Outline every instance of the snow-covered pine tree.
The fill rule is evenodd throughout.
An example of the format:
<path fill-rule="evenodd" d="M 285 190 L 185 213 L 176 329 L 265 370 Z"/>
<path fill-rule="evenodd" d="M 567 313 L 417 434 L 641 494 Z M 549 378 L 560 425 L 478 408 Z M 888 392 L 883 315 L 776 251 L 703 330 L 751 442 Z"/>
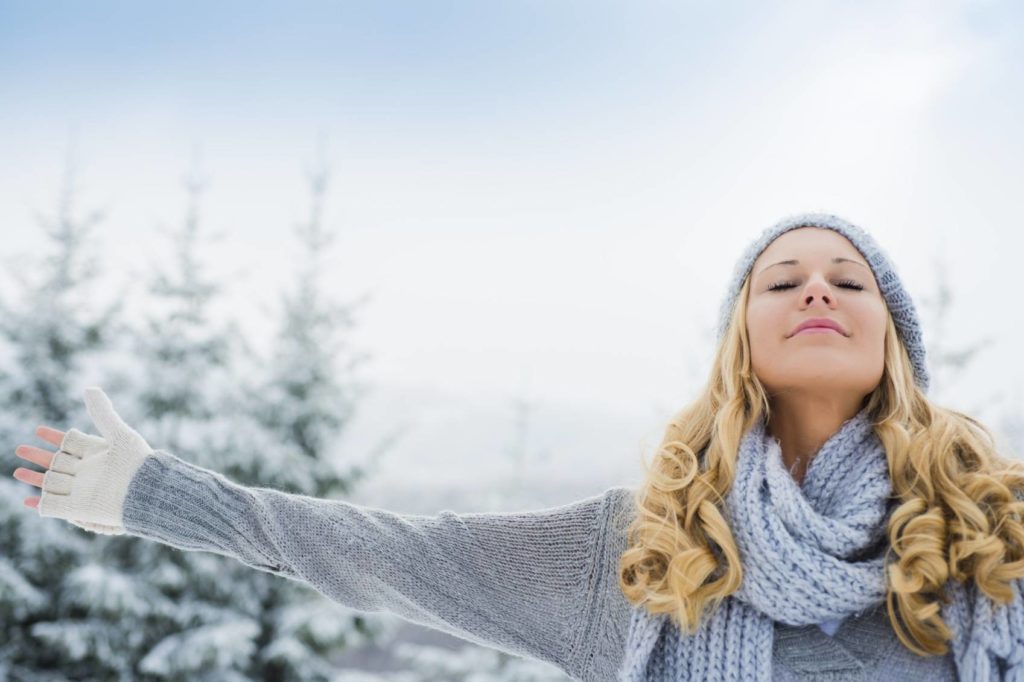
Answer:
<path fill-rule="evenodd" d="M 141 281 L 145 298 L 139 318 L 131 327 L 122 364 L 129 378 L 124 389 L 110 391 L 123 416 L 155 448 L 165 449 L 199 465 L 217 470 L 224 459 L 226 433 L 231 432 L 240 361 L 249 350 L 235 320 L 214 321 L 213 309 L 224 288 L 207 274 L 203 262 L 213 239 L 202 233 L 201 198 L 207 186 L 196 163 L 183 180 L 187 210 L 177 227 L 160 231 L 172 243 L 162 251 L 167 257 L 151 264 Z M 262 617 L 261 594 L 269 577 L 246 569 L 227 557 L 206 553 L 186 552 L 129 536 L 102 536 L 108 565 L 115 566 L 129 591 L 156 594 L 153 599 L 141 600 L 115 618 L 125 638 L 119 649 L 124 666 L 132 671 L 132 680 L 251 680 L 249 672 L 258 653 L 259 622 Z"/>
<path fill-rule="evenodd" d="M 211 554 L 183 553 L 166 546 L 126 536 L 105 536 L 74 530 L 74 526 L 28 514 L 21 513 L 42 529 L 30 538 L 49 553 L 41 560 L 18 555 L 22 575 L 33 576 L 50 567 L 64 579 L 39 592 L 55 608 L 21 627 L 32 635 L 32 641 L 7 640 L 7 655 L 21 657 L 7 670 L 12 679 L 42 680 L 49 669 L 57 680 L 246 679 L 256 647 L 261 605 L 252 570 L 240 571 L 232 560 Z M 156 443 L 208 467 L 216 459 L 217 433 L 226 427 L 217 408 L 231 386 L 229 360 L 232 356 L 233 326 L 211 330 L 205 312 L 218 287 L 204 278 L 198 266 L 198 200 L 201 184 L 193 176 L 186 183 L 190 206 L 177 240 L 176 257 L 166 270 L 158 263 L 149 290 L 147 328 L 128 332 L 105 322 L 95 333 L 119 331 L 134 343 L 133 353 L 120 355 L 119 381 L 107 384 L 127 419 Z M 14 367 L 54 394 L 76 373 L 68 362 L 57 362 L 67 347 L 42 331 L 27 338 L 37 348 L 50 349 L 48 372 L 33 369 L 30 356 Z M 74 331 L 77 317 L 61 306 L 60 288 L 52 286 L 41 302 L 27 296 L 26 308 L 37 318 L 52 317 L 62 332 Z M 51 406 L 16 420 L 20 430 L 40 422 L 94 429 L 83 409 L 56 414 Z M 67 403 L 80 406 L 81 380 L 75 391 L 68 391 Z M 30 603 L 31 593 L 22 585 L 21 609 Z M 52 278 L 70 287 L 74 279 L 64 276 Z M 79 244 L 81 236 L 67 236 L 68 244 Z M 20 491 L 8 499 L 20 501 L 26 495 Z M 123 372 L 133 362 L 139 367 L 136 372 Z M 41 662 L 20 660 L 28 656 L 38 657 Z M 7 388 L 4 397 L 18 396 Z M 30 410 L 30 402 L 15 405 Z M 192 388 L 187 379 L 199 380 Z"/>
<path fill-rule="evenodd" d="M 328 293 L 320 280 L 336 234 L 324 228 L 324 203 L 331 176 L 320 145 L 318 161 L 307 176 L 310 199 L 308 216 L 294 229 L 298 249 L 295 285 L 282 293 L 274 315 L 276 331 L 267 358 L 256 363 L 264 370 L 252 373 L 239 400 L 245 426 L 232 430 L 229 451 L 245 455 L 218 469 L 238 481 L 251 485 L 271 485 L 277 489 L 322 498 L 344 498 L 378 465 L 381 457 L 405 430 L 400 424 L 369 452 L 358 457 L 342 448 L 343 433 L 350 427 L 358 402 L 368 389 L 356 380 L 356 370 L 369 356 L 348 346 L 348 332 L 355 327 L 355 312 L 369 300 L 365 294 L 344 304 Z M 339 674 L 331 659 L 349 647 L 388 637 L 399 625 L 394 618 L 356 611 L 331 601 L 311 589 L 295 591 L 291 582 L 275 577 L 262 594 L 264 611 L 259 642 L 263 664 L 259 679 L 332 680 Z"/>
<path fill-rule="evenodd" d="M 359 461 L 347 452 L 342 458 L 341 439 L 354 418 L 358 401 L 367 394 L 367 387 L 356 380 L 356 371 L 370 356 L 349 346 L 347 333 L 354 328 L 356 311 L 370 300 L 367 293 L 343 303 L 328 293 L 320 280 L 336 234 L 324 227 L 323 211 L 330 175 L 321 145 L 316 165 L 306 174 L 310 200 L 308 216 L 294 227 L 297 248 L 295 286 L 281 293 L 277 310 L 262 309 L 275 318 L 275 333 L 267 359 L 255 360 L 262 371 L 252 373 L 239 400 L 251 427 L 234 431 L 233 452 L 260 447 L 260 456 L 226 463 L 222 472 L 241 481 L 273 479 L 278 489 L 320 497 L 336 497 L 350 494 L 404 430 L 400 425 Z"/>
<path fill-rule="evenodd" d="M 214 322 L 211 309 L 222 292 L 222 287 L 205 274 L 203 261 L 206 246 L 217 240 L 201 235 L 201 197 L 207 186 L 195 165 L 183 182 L 187 198 L 185 216 L 176 230 L 162 231 L 172 243 L 164 252 L 168 258 L 151 266 L 146 294 L 145 317 L 132 333 L 132 353 L 139 370 L 128 403 L 143 418 L 147 440 L 173 452 L 191 456 L 202 466 L 214 465 L 218 453 L 209 440 L 222 432 L 225 403 L 230 405 L 234 393 L 233 378 L 236 368 L 233 361 L 249 350 L 235 321 Z"/>
<path fill-rule="evenodd" d="M 954 404 L 958 401 L 951 395 L 958 390 L 957 381 L 967 375 L 967 371 L 986 349 L 994 344 L 996 340 L 991 334 L 985 334 L 955 348 L 950 340 L 949 327 L 956 324 L 954 304 L 954 289 L 950 284 L 953 272 L 946 259 L 937 255 L 933 261 L 935 276 L 934 294 L 926 292 L 920 296 L 920 305 L 927 346 L 929 371 L 932 377 L 929 392 L 930 399 L 941 404 Z M 981 418 L 985 423 L 997 421 L 994 417 L 995 408 L 1005 406 L 1005 396 L 1002 388 L 997 388 L 988 392 L 972 404 L 958 406 L 962 411 Z"/>
<path fill-rule="evenodd" d="M 928 325 L 925 340 L 928 344 L 928 365 L 932 380 L 928 393 L 930 398 L 944 404 L 947 391 L 955 389 L 956 380 L 963 375 L 986 347 L 996 341 L 989 334 L 955 349 L 946 341 L 949 337 L 947 326 L 955 322 L 953 316 L 953 289 L 948 285 L 953 270 L 940 256 L 934 259 L 935 283 L 935 292 L 921 295 L 922 323 Z M 988 395 L 974 405 L 962 408 L 969 414 L 981 416 L 1002 396 L 996 392 Z"/>
<path fill-rule="evenodd" d="M 937 255 L 933 262 L 935 277 L 934 294 L 922 294 L 920 299 L 928 356 L 927 360 L 932 377 L 929 398 L 941 404 L 956 403 L 948 397 L 958 389 L 957 380 L 964 376 L 985 349 L 997 342 L 990 333 L 954 348 L 947 337 L 948 328 L 958 326 L 954 314 L 954 289 L 951 285 L 952 271 L 946 258 Z M 970 404 L 957 406 L 961 411 L 974 416 L 990 426 L 1002 449 L 1001 454 L 1018 458 L 1024 455 L 1024 415 L 1021 411 L 1021 390 L 1014 386 L 1008 391 L 998 386 Z"/>
<path fill-rule="evenodd" d="M 262 599 L 272 576 L 250 570 L 227 558 L 211 554 L 182 552 L 166 546 L 126 536 L 96 535 L 26 513 L 21 514 L 41 528 L 29 538 L 47 552 L 41 559 L 25 551 L 17 567 L 24 576 L 42 575 L 47 563 L 63 579 L 36 590 L 16 580 L 19 570 L 4 571 L 11 585 L 12 611 L 36 603 L 53 603 L 53 613 L 30 614 L 34 621 L 3 621 L 32 634 L 32 641 L 7 638 L 8 674 L 12 679 L 41 680 L 51 670 L 54 680 L 246 680 L 261 677 L 250 673 L 258 656 Z M 175 237 L 174 259 L 155 265 L 148 293 L 146 325 L 129 333 L 134 352 L 121 356 L 123 366 L 136 365 L 127 388 L 112 392 L 126 418 L 156 446 L 168 448 L 201 465 L 215 466 L 233 405 L 230 360 L 237 349 L 231 326 L 216 328 L 209 323 L 208 308 L 219 288 L 204 276 L 199 265 L 199 195 L 203 184 L 194 175 L 185 181 L 189 202 L 186 217 Z M 89 417 L 53 414 L 52 409 L 17 419 L 20 428 L 43 421 L 55 425 L 76 424 L 85 429 Z M 37 375 L 39 385 L 60 387 L 67 378 L 63 369 L 54 377 L 29 365 L 16 365 L 25 376 Z M 75 317 L 48 311 L 66 332 Z M 39 331 L 29 340 L 45 349 L 48 336 Z M 26 491 L 4 498 L 20 502 Z M 55 307 L 61 296 L 52 293 L 48 298 Z M 24 662 L 26 655 L 41 659 Z"/>
<path fill-rule="evenodd" d="M 83 424 L 88 418 L 80 398 L 82 369 L 118 331 L 119 300 L 96 313 L 96 277 L 100 268 L 91 250 L 92 230 L 105 216 L 101 210 L 82 212 L 78 206 L 79 190 L 73 140 L 67 152 L 55 213 L 37 216 L 46 238 L 37 255 L 8 254 L 7 280 L 0 306 L 0 437 L 9 465 L 0 485 L 0 680 L 40 682 L 73 679 L 117 679 L 119 655 L 111 650 L 122 645 L 123 633 L 108 625 L 114 612 L 131 607 L 130 603 L 117 605 L 108 599 L 120 586 L 115 575 L 102 593 L 85 595 L 91 581 L 108 570 L 95 534 L 39 515 L 22 501 L 39 490 L 9 476 L 22 462 L 13 453 L 17 443 L 44 445 L 34 434 L 37 425 Z M 147 594 L 120 593 L 114 598 L 128 601 L 149 598 Z"/>

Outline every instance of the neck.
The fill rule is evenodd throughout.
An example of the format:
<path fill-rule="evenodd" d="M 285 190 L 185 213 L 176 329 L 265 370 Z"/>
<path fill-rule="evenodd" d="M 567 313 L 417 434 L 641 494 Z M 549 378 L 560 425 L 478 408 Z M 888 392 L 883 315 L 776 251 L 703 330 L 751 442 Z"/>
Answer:
<path fill-rule="evenodd" d="M 860 411 L 863 396 L 846 399 L 819 396 L 797 398 L 774 396 L 771 414 L 766 426 L 768 434 L 779 440 L 783 462 L 798 483 L 802 483 L 810 463 L 825 442 L 840 429 L 844 421 L 853 417 Z"/>

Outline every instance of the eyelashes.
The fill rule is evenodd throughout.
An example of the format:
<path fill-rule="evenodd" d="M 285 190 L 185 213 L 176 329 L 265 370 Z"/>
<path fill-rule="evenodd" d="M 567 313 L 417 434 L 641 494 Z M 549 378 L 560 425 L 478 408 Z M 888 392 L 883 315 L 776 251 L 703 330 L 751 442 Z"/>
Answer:
<path fill-rule="evenodd" d="M 841 280 L 835 284 L 841 287 L 860 291 L 864 289 L 863 285 L 851 280 Z M 779 291 L 793 288 L 797 284 L 794 282 L 779 282 L 768 287 L 767 291 Z"/>

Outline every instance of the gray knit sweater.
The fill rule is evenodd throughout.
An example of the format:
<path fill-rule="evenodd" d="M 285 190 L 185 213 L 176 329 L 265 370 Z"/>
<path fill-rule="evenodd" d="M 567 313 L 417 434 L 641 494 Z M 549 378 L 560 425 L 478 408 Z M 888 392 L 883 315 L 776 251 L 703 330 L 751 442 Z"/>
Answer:
<path fill-rule="evenodd" d="M 624 654 L 632 606 L 618 589 L 618 557 L 626 546 L 625 531 L 632 514 L 632 489 L 612 486 L 600 494 L 550 508 L 521 512 L 457 513 L 445 510 L 435 515 L 400 514 L 382 509 L 240 485 L 221 475 L 158 449 L 144 461 L 130 482 L 124 504 L 123 523 L 127 533 L 186 550 L 201 550 L 229 556 L 251 567 L 305 583 L 331 599 L 362 611 L 384 611 L 483 645 L 551 663 L 576 680 L 614 682 Z M 904 648 L 892 631 L 883 607 L 843 622 L 832 638 L 816 626 L 794 627 L 776 624 L 772 662 L 774 680 L 956 680 L 952 656 L 921 658 Z"/>

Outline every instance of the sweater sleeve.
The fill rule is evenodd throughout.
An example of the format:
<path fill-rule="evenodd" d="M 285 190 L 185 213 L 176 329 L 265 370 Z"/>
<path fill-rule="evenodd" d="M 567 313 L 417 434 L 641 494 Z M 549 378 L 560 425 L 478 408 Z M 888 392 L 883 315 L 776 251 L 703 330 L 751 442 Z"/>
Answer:
<path fill-rule="evenodd" d="M 188 463 L 167 451 L 157 450 L 147 459 L 128 485 L 124 508 L 125 532 L 185 550 L 207 551 L 231 557 L 251 567 L 307 584 L 325 596 L 359 611 L 385 611 L 472 642 L 553 664 L 573 677 L 579 652 L 587 647 L 583 637 L 592 629 L 592 614 L 609 491 L 555 507 L 523 512 L 456 513 L 445 509 L 436 515 L 402 514 L 339 500 L 320 499 L 266 488 L 243 486 L 216 472 Z"/>

